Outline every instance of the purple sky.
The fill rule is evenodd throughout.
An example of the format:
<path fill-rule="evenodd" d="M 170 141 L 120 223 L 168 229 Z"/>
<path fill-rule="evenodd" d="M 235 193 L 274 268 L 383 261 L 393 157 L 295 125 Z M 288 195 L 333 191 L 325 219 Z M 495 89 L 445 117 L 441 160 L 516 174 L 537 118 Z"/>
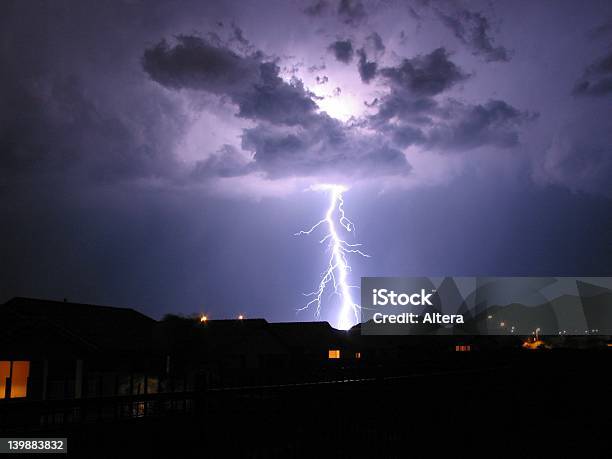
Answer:
<path fill-rule="evenodd" d="M 316 183 L 346 184 L 345 206 L 371 259 L 354 259 L 353 281 L 364 275 L 612 275 L 612 4 L 608 1 L 469 1 L 172 1 L 111 1 L 5 1 L 0 4 L 0 200 L 2 207 L 0 301 L 18 295 L 133 306 L 148 314 L 207 312 L 213 317 L 262 316 L 272 320 L 313 320 L 312 311 L 295 312 L 304 303 L 303 292 L 313 291 L 327 256 L 315 238 L 295 238 L 293 234 L 322 218 L 329 197 L 307 190 Z"/>

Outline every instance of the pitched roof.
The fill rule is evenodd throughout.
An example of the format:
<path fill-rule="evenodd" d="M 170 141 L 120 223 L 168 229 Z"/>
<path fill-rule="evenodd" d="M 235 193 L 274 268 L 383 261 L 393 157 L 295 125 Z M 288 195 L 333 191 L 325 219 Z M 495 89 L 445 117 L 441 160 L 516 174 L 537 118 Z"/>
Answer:
<path fill-rule="evenodd" d="M 133 309 L 36 299 L 30 298 L 16 297 L 0 306 L 0 312 L 11 315 L 22 323 L 34 323 L 38 326 L 44 326 L 52 328 L 59 334 L 91 350 L 138 350 L 146 348 L 151 343 L 151 335 L 155 320 Z"/>

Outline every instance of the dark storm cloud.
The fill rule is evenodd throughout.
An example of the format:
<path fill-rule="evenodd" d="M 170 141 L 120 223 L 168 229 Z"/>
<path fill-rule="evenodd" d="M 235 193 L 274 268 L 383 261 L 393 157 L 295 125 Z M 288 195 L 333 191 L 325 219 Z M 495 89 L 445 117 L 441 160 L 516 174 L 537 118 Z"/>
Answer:
<path fill-rule="evenodd" d="M 606 96 L 612 92 L 612 52 L 606 55 L 595 62 L 586 69 L 581 79 L 575 84 L 573 91 L 573 95 L 584 96 Z"/>
<path fill-rule="evenodd" d="M 381 36 L 378 33 L 374 32 L 366 37 L 365 44 L 361 49 L 357 50 L 358 59 L 358 72 L 362 81 L 367 84 L 376 77 L 378 69 L 378 60 L 385 52 L 385 46 Z M 368 61 L 368 53 L 373 58 Z"/>
<path fill-rule="evenodd" d="M 402 152 L 390 145 L 386 139 L 379 135 L 363 135 L 323 113 L 314 124 L 305 129 L 290 129 L 265 125 L 261 125 L 244 131 L 242 145 L 243 149 L 254 152 L 257 165 L 271 177 L 312 175 L 348 178 L 372 177 L 388 175 L 406 175 L 411 169 Z"/>
<path fill-rule="evenodd" d="M 90 97 L 84 83 L 76 76 L 51 75 L 34 83 L 31 79 L 12 79 L 6 72 L 0 106 L 0 117 L 3 121 L 0 126 L 1 174 L 13 179 L 23 174 L 30 176 L 37 174 L 49 175 L 70 173 L 104 181 L 169 176 L 177 167 L 172 153 L 172 141 L 168 134 L 180 134 L 182 118 L 174 105 L 162 99 L 155 102 L 137 98 L 122 114 L 110 112 Z M 160 107 L 173 117 L 163 119 L 158 118 L 155 113 Z M 134 122 L 142 126 L 139 132 L 133 129 Z"/>
<path fill-rule="evenodd" d="M 441 147 L 447 151 L 459 151 L 477 148 L 484 145 L 489 145 L 502 148 L 508 148 L 516 146 L 519 142 L 518 128 L 523 124 L 534 119 L 537 115 L 527 112 L 518 110 L 507 103 L 499 100 L 492 100 L 484 104 L 466 105 L 452 100 L 445 109 L 448 121 L 439 122 L 428 134 L 426 143 L 428 148 Z"/>
<path fill-rule="evenodd" d="M 353 26 L 357 26 L 366 19 L 367 15 L 365 8 L 363 4 L 360 0 L 340 0 L 338 7 L 338 14 L 342 21 L 347 24 Z"/>
<path fill-rule="evenodd" d="M 490 24 L 487 18 L 480 13 L 464 9 L 456 8 L 447 13 L 437 8 L 435 10 L 442 21 L 454 34 L 460 41 L 470 48 L 475 55 L 481 55 L 487 62 L 500 61 L 505 62 L 510 60 L 510 53 L 504 46 L 495 46 L 494 40 L 490 35 Z"/>
<path fill-rule="evenodd" d="M 145 50 L 143 58 L 143 66 L 145 71 L 156 81 L 164 86 L 176 89 L 188 88 L 193 89 L 201 89 L 217 94 L 227 94 L 241 92 L 247 86 L 257 83 L 259 79 L 259 67 L 261 62 L 258 56 L 248 57 L 241 56 L 227 48 L 212 45 L 202 38 L 193 36 L 178 36 L 176 45 L 171 47 L 164 39 L 153 48 Z"/>
<path fill-rule="evenodd" d="M 389 135 L 398 146 L 418 145 L 427 150 L 434 149 L 439 152 L 460 152 L 488 145 L 500 148 L 510 148 L 519 144 L 519 126 L 534 119 L 537 115 L 519 110 L 500 100 L 492 100 L 482 104 L 470 104 L 451 99 L 439 100 L 444 93 L 469 77 L 451 60 L 449 55 L 442 47 L 430 53 L 403 60 L 398 66 L 382 68 L 378 73 L 391 90 L 375 102 L 376 112 L 368 118 L 373 127 Z"/>
<path fill-rule="evenodd" d="M 414 97 L 409 92 L 405 91 L 392 90 L 389 94 L 376 99 L 370 103 L 366 103 L 367 106 L 377 108 L 376 114 L 369 116 L 375 127 L 378 127 L 391 120 L 397 118 L 421 124 L 430 122 L 429 114 L 438 106 L 436 100 L 430 97 Z"/>
<path fill-rule="evenodd" d="M 427 150 L 434 150 L 440 153 L 449 153 L 460 152 L 475 149 L 486 145 L 501 148 L 510 148 L 519 145 L 519 129 L 522 125 L 535 119 L 537 115 L 524 111 L 520 111 L 501 100 L 492 100 L 482 104 L 472 105 L 452 100 L 425 108 L 421 111 L 422 118 L 401 116 L 395 119 L 393 123 L 384 124 L 375 119 L 377 127 L 383 132 L 387 133 L 399 147 L 405 147 L 411 145 L 418 145 Z"/>
<path fill-rule="evenodd" d="M 253 163 L 245 159 L 245 155 L 232 145 L 223 145 L 221 149 L 214 153 L 204 160 L 197 161 L 192 172 L 192 178 L 199 180 L 214 177 L 232 177 L 245 175 L 253 170 Z"/>
<path fill-rule="evenodd" d="M 439 103 L 433 98 L 470 77 L 449 59 L 449 55 L 444 48 L 439 48 L 428 54 L 403 59 L 397 66 L 381 68 L 377 73 L 389 89 L 389 93 L 377 99 L 371 106 L 376 106 L 377 112 L 369 118 L 375 127 L 380 127 L 394 118 L 421 124 L 431 122 L 430 116 Z"/>
<path fill-rule="evenodd" d="M 371 44 L 376 51 L 383 52 L 385 51 L 385 46 L 381 36 L 378 33 L 374 32 L 373 33 L 369 35 L 366 39 L 367 42 Z"/>
<path fill-rule="evenodd" d="M 398 148 L 419 144 L 423 149 L 444 152 L 465 151 L 487 145 L 502 148 L 515 147 L 519 141 L 518 128 L 533 116 L 498 100 L 474 105 L 451 100 L 438 100 L 440 96 L 470 77 L 450 57 L 449 53 L 443 48 L 401 60 L 398 65 L 379 68 L 375 61 L 368 61 L 365 49 L 358 50 L 358 73 L 365 83 L 377 78 L 390 90 L 375 103 L 376 112 L 364 121 L 378 133 L 368 136 L 324 113 L 318 113 L 313 94 L 307 91 L 300 80 L 293 78 L 289 84 L 279 76 L 280 69 L 274 62 L 266 61 L 262 52 L 239 53 L 222 44 L 214 45 L 199 37 L 179 36 L 175 45 L 171 47 L 165 40 L 144 52 L 143 67 L 153 80 L 171 89 L 193 89 L 228 97 L 239 109 L 238 116 L 250 119 L 260 124 L 242 131 L 242 149 L 253 154 L 253 161 L 245 164 L 245 156 L 236 151 L 222 151 L 199 163 L 193 174 L 199 178 L 240 175 L 260 170 L 270 178 L 292 176 L 337 174 L 354 177 L 369 175 L 399 175 L 407 173 L 411 168 Z M 339 60 L 348 62 L 353 52 L 352 42 L 339 40 L 329 46 Z M 373 37 L 372 46 L 380 51 L 384 45 Z"/>
<path fill-rule="evenodd" d="M 332 52 L 337 60 L 344 63 L 348 63 L 352 60 L 354 52 L 352 42 L 349 40 L 338 40 L 329 45 L 328 49 Z"/>
<path fill-rule="evenodd" d="M 225 47 L 212 45 L 203 38 L 191 36 L 178 36 L 176 45 L 170 46 L 165 40 L 145 51 L 143 58 L 143 67 L 152 79 L 164 86 L 173 89 L 187 89 L 202 90 L 214 94 L 228 96 L 239 108 L 239 117 L 269 121 L 275 123 L 293 125 L 306 122 L 308 118 L 312 117 L 317 106 L 299 80 L 293 80 L 291 84 L 285 83 L 279 75 L 280 67 L 273 62 L 265 62 L 261 53 L 243 56 Z"/>
<path fill-rule="evenodd" d="M 359 57 L 358 66 L 358 70 L 360 77 L 363 82 L 368 83 L 376 76 L 378 65 L 375 61 L 368 61 L 366 53 L 363 48 L 356 51 Z"/>
<path fill-rule="evenodd" d="M 165 40 L 144 52 L 143 68 L 153 80 L 168 88 L 176 90 L 184 89 L 199 90 L 228 97 L 239 109 L 238 115 L 260 123 L 253 128 L 245 129 L 242 136 L 242 149 L 253 154 L 253 162 L 245 163 L 243 155 L 233 149 L 226 148 L 197 164 L 192 176 L 199 178 L 240 175 L 262 170 L 270 178 L 289 176 L 338 174 L 346 177 L 383 174 L 400 175 L 411 170 L 403 154 L 380 135 L 363 135 L 324 113 L 317 113 L 313 94 L 306 91 L 300 80 L 293 79 L 290 85 L 279 77 L 279 68 L 274 62 L 264 62 L 261 51 L 248 55 L 242 55 L 224 46 L 215 46 L 198 37 L 178 36 L 176 45 L 170 46 Z"/>
<path fill-rule="evenodd" d="M 239 115 L 247 118 L 264 120 L 279 124 L 293 125 L 306 123 L 312 118 L 317 107 L 316 103 L 312 100 L 313 96 L 305 91 L 303 84 L 295 78 L 290 84 L 285 83 L 279 75 L 279 68 L 276 64 L 269 62 L 261 63 L 260 70 L 261 82 L 253 85 L 252 89 L 245 94 L 240 94 L 236 99 L 240 109 Z"/>
<path fill-rule="evenodd" d="M 125 5 L 99 5 L 98 13 L 107 18 L 111 26 L 93 18 L 84 1 L 66 8 L 56 3 L 41 5 L 30 2 L 15 2 L 0 15 L 0 60 L 3 64 L 0 76 L 0 178 L 21 183 L 55 179 L 111 183 L 119 181 L 174 177 L 178 167 L 173 151 L 176 137 L 182 135 L 185 119 L 177 104 L 167 98 L 151 93 L 150 87 L 127 77 L 126 66 L 116 64 L 131 57 L 124 43 L 109 36 L 102 46 L 99 34 L 122 26 L 129 30 L 132 38 L 142 33 L 131 19 L 123 15 Z M 152 20 L 158 12 L 143 11 L 142 15 Z"/>
<path fill-rule="evenodd" d="M 410 59 L 404 59 L 397 67 L 386 67 L 381 69 L 380 73 L 388 82 L 392 90 L 407 91 L 416 96 L 433 96 L 442 92 L 468 77 L 456 64 L 449 59 L 449 53 L 443 48 L 439 48 L 428 54 L 420 55 Z"/>
<path fill-rule="evenodd" d="M 426 141 L 426 135 L 418 128 L 405 124 L 386 128 L 386 131 L 390 133 L 395 144 L 403 148 L 412 145 L 423 145 Z"/>

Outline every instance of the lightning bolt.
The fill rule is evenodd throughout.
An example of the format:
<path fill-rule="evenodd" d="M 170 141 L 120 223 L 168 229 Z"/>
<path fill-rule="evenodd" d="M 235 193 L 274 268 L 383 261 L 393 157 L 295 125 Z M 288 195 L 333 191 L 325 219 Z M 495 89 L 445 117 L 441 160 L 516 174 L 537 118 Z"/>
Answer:
<path fill-rule="evenodd" d="M 321 308 L 323 294 L 329 288 L 333 288 L 332 293 L 341 296 L 341 306 L 336 325 L 338 329 L 347 330 L 359 320 L 359 305 L 352 299 L 351 288 L 357 287 L 349 284 L 348 277 L 351 270 L 348 260 L 348 254 L 356 254 L 369 258 L 369 256 L 358 248 L 362 244 L 351 244 L 342 239 L 338 231 L 344 231 L 355 234 L 355 224 L 345 215 L 343 193 L 349 189 L 341 185 L 329 184 L 312 186 L 313 191 L 330 191 L 330 203 L 324 218 L 315 224 L 309 230 L 296 232 L 295 236 L 309 235 L 318 228 L 323 226 L 327 228 L 327 234 L 318 242 L 323 243 L 328 242 L 328 248 L 330 255 L 328 266 L 322 274 L 317 290 L 304 295 L 312 298 L 306 305 L 298 310 L 304 310 L 316 305 L 315 316 L 319 316 Z"/>

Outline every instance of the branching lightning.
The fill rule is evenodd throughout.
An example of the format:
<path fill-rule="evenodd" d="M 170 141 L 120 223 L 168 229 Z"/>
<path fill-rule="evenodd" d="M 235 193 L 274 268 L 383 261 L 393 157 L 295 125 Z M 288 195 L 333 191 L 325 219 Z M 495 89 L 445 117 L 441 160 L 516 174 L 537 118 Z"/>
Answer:
<path fill-rule="evenodd" d="M 318 242 L 322 243 L 327 242 L 330 255 L 328 266 L 321 276 L 317 290 L 304 295 L 312 298 L 306 305 L 298 310 L 303 310 L 316 306 L 316 317 L 320 314 L 323 295 L 328 288 L 332 288 L 332 293 L 341 296 L 341 306 L 336 325 L 338 329 L 348 329 L 359 320 L 359 305 L 352 299 L 351 288 L 357 287 L 349 284 L 348 277 L 351 270 L 348 260 L 348 254 L 356 254 L 366 257 L 370 257 L 358 248 L 361 244 L 351 244 L 342 239 L 339 233 L 343 229 L 350 233 L 355 233 L 355 225 L 345 214 L 344 208 L 343 193 L 348 189 L 342 185 L 327 184 L 311 187 L 316 191 L 330 191 L 330 203 L 324 218 L 307 230 L 295 233 L 296 236 L 303 235 L 308 235 L 320 227 L 324 226 L 328 229 L 326 235 Z"/>

